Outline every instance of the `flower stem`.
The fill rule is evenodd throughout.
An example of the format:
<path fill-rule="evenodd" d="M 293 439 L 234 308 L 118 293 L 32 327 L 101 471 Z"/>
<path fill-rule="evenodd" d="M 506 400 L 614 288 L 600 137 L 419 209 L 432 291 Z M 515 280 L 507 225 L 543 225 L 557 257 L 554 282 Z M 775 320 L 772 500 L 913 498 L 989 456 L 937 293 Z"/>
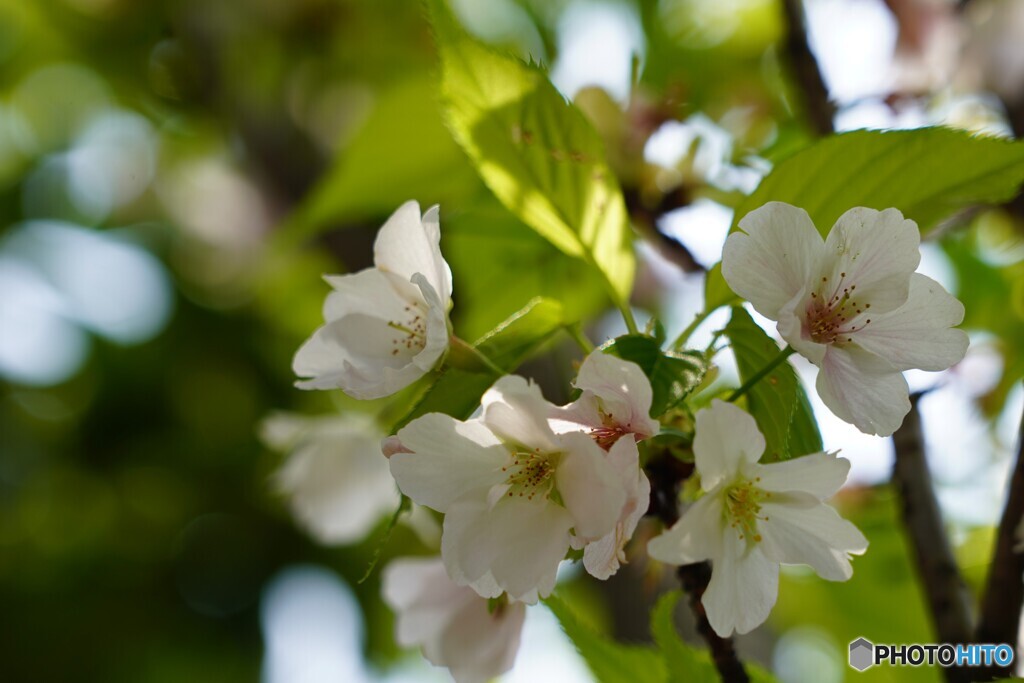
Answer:
<path fill-rule="evenodd" d="M 672 344 L 672 348 L 678 350 L 686 343 L 692 334 L 716 309 L 712 309 L 703 311 L 697 314 L 693 320 L 677 337 Z"/>
<path fill-rule="evenodd" d="M 620 302 L 618 307 L 622 315 L 628 331 L 631 335 L 639 334 L 639 330 L 631 309 L 628 302 Z"/>
<path fill-rule="evenodd" d="M 585 354 L 591 353 L 594 349 L 594 345 L 586 336 L 582 329 L 581 323 L 579 322 L 563 326 L 566 332 L 576 343 Z"/>
<path fill-rule="evenodd" d="M 458 348 L 459 350 L 467 353 L 498 377 L 505 375 L 506 371 L 499 366 L 481 351 L 476 347 L 453 334 L 450 339 L 452 346 Z"/>
<path fill-rule="evenodd" d="M 727 402 L 734 402 L 739 398 L 749 392 L 750 389 L 777 367 L 785 361 L 788 357 L 797 351 L 792 347 L 788 346 L 773 359 L 754 375 L 745 382 L 727 398 Z"/>

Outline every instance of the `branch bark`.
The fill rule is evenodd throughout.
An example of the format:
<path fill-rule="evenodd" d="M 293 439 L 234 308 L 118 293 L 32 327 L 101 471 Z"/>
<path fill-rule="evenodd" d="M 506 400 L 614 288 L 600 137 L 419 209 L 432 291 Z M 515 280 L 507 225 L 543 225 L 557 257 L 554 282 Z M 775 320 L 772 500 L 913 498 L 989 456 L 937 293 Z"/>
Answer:
<path fill-rule="evenodd" d="M 939 642 L 955 644 L 971 642 L 971 597 L 961 576 L 944 528 L 927 461 L 920 414 L 918 404 L 921 394 L 911 396 L 911 408 L 902 425 L 893 435 L 895 457 L 892 478 L 900 497 L 903 526 L 912 546 L 917 571 L 925 592 L 934 626 Z M 971 681 L 973 676 L 964 669 L 944 668 L 945 680 L 955 683 Z"/>
<path fill-rule="evenodd" d="M 1022 416 L 1015 467 L 1011 478 L 1009 494 L 999 526 L 993 558 L 985 588 L 980 617 L 976 633 L 976 641 L 983 643 L 1006 643 L 1016 647 L 1018 636 L 1021 609 L 1024 602 L 1024 583 L 1021 578 L 1024 573 L 1024 554 L 1014 551 L 1017 544 L 1016 530 L 1024 514 L 1024 416 Z M 977 671 L 979 679 L 991 676 L 1012 676 L 1012 669 L 992 668 Z"/>
<path fill-rule="evenodd" d="M 834 117 L 837 109 L 831 100 L 817 61 L 810 47 L 805 17 L 801 0 L 784 0 L 783 7 L 788 27 L 788 34 L 785 46 L 785 53 L 799 85 L 810 125 L 820 137 L 834 133 Z"/>
<path fill-rule="evenodd" d="M 697 630 L 708 645 L 714 663 L 724 683 L 748 683 L 750 679 L 742 663 L 737 656 L 732 639 L 719 637 L 710 625 L 701 599 L 711 579 L 711 566 L 707 561 L 678 567 L 677 574 L 697 621 Z M 650 504 L 648 514 L 656 516 L 669 528 L 679 519 L 678 502 L 680 483 L 693 472 L 694 467 L 669 456 L 657 460 L 648 466 L 647 471 L 652 484 Z"/>

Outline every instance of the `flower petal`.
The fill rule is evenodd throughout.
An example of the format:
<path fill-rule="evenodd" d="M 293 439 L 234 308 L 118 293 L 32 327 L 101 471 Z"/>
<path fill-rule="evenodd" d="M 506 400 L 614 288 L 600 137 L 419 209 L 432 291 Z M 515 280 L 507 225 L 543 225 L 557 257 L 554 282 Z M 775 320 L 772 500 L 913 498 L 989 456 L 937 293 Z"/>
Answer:
<path fill-rule="evenodd" d="M 447 311 L 438 298 L 438 294 L 422 274 L 416 273 L 412 278 L 412 283 L 418 286 L 427 305 L 425 340 L 422 350 L 412 358 L 412 362 L 426 373 L 432 370 L 448 347 L 449 341 L 449 333 Z"/>
<path fill-rule="evenodd" d="M 724 510 L 721 496 L 711 493 L 700 498 L 685 511 L 681 519 L 669 529 L 648 542 L 648 554 L 659 561 L 676 565 L 683 565 L 718 557 L 722 551 L 724 524 Z"/>
<path fill-rule="evenodd" d="M 826 345 L 813 341 L 806 329 L 805 321 L 807 308 L 809 301 L 808 289 L 804 287 L 788 302 L 780 309 L 777 326 L 777 330 L 782 338 L 799 353 L 812 363 L 819 366 L 826 351 Z"/>
<path fill-rule="evenodd" d="M 944 370 L 963 359 L 969 343 L 967 335 L 960 329 L 950 329 L 964 320 L 964 306 L 937 282 L 923 275 L 915 273 L 911 276 L 909 296 L 905 304 L 890 313 L 877 316 L 854 335 L 854 342 L 862 348 L 888 360 L 899 370 L 915 368 L 932 371 Z"/>
<path fill-rule="evenodd" d="M 439 413 L 430 413 L 413 421 L 397 433 L 403 446 L 411 452 L 395 452 L 387 461 L 400 489 L 416 502 L 442 512 L 458 501 L 469 498 L 483 500 L 489 488 L 503 479 L 501 469 L 508 457 L 508 452 L 479 420 L 463 422 Z"/>
<path fill-rule="evenodd" d="M 851 577 L 853 572 L 848 555 L 864 553 L 868 545 L 867 539 L 852 523 L 844 519 L 831 507 L 806 494 L 785 494 L 762 506 L 762 513 L 767 520 L 759 525 L 765 555 L 777 562 L 789 564 L 805 564 L 810 566 L 824 579 L 835 581 L 845 581 Z"/>
<path fill-rule="evenodd" d="M 779 564 L 768 559 L 758 545 L 750 545 L 739 539 L 736 533 L 727 532 L 724 537 L 723 554 L 715 559 L 710 583 L 702 598 L 709 622 L 716 633 L 722 637 L 729 637 L 734 631 L 741 634 L 750 632 L 766 620 L 776 602 L 778 591 Z"/>
<path fill-rule="evenodd" d="M 440 233 L 437 206 L 431 207 L 421 218 L 419 204 L 415 201 L 408 201 L 396 210 L 379 231 L 374 246 L 374 262 L 380 270 L 393 273 L 408 281 L 417 273 L 422 273 L 438 294 L 446 310 L 451 297 L 452 285 L 451 272 L 440 251 Z"/>
<path fill-rule="evenodd" d="M 652 399 L 652 389 L 648 379 L 638 364 L 595 350 L 588 355 L 581 365 L 574 384 L 578 389 L 593 394 L 606 415 L 625 431 L 635 433 L 642 439 L 652 436 L 660 431 L 660 424 L 649 416 Z M 597 427 L 606 426 L 599 423 L 590 426 Z"/>
<path fill-rule="evenodd" d="M 549 425 L 547 419 L 552 407 L 543 397 L 538 386 L 519 376 L 509 374 L 499 379 L 482 397 L 481 404 L 485 424 L 504 441 L 550 452 L 558 450 L 554 434 Z"/>
<path fill-rule="evenodd" d="M 588 436 L 580 431 L 559 436 L 560 445 L 564 451 L 556 471 L 556 486 L 568 512 L 572 517 L 574 530 L 578 537 L 585 540 L 595 540 L 614 530 L 626 501 L 626 484 L 608 461 L 605 452 Z M 618 440 L 612 448 L 618 458 L 631 456 L 638 459 L 637 446 L 632 438 Z"/>
<path fill-rule="evenodd" d="M 606 580 L 617 572 L 624 559 L 624 548 L 633 536 L 641 518 L 646 514 L 651 490 L 650 482 L 639 466 L 633 490 L 629 493 L 623 514 L 615 529 L 596 541 L 586 545 L 584 549 L 583 563 L 587 572 L 599 580 Z"/>
<path fill-rule="evenodd" d="M 759 313 L 774 320 L 778 319 L 779 310 L 804 286 L 814 277 L 824 252 L 823 240 L 805 210 L 780 202 L 770 202 L 744 216 L 738 224 L 742 232 L 735 232 L 726 239 L 722 259 L 722 274 L 733 291 L 749 301 Z"/>
<path fill-rule="evenodd" d="M 825 405 L 839 418 L 854 425 L 864 433 L 890 436 L 901 424 L 910 407 L 908 384 L 900 372 L 865 372 L 862 368 L 870 366 L 874 361 L 866 352 L 854 347 L 841 348 L 830 346 L 821 364 L 816 383 L 818 393 Z"/>
<path fill-rule="evenodd" d="M 909 290 L 909 278 L 920 262 L 920 235 L 916 223 L 905 219 L 897 209 L 892 208 L 881 211 L 857 206 L 849 210 L 841 216 L 831 230 L 825 243 L 826 263 L 819 276 L 825 286 L 819 293 L 827 300 L 837 291 L 841 294 L 845 288 L 855 286 L 857 290 L 851 290 L 851 298 L 871 304 L 871 314 L 890 312 L 906 302 Z"/>
<path fill-rule="evenodd" d="M 750 476 L 757 478 L 756 486 L 765 491 L 775 492 L 800 491 L 813 495 L 820 500 L 828 499 L 845 483 L 850 467 L 850 461 L 844 458 L 837 457 L 835 453 L 820 452 L 785 461 L 764 465 L 758 464 L 751 467 Z"/>
<path fill-rule="evenodd" d="M 734 476 L 745 463 L 756 463 L 764 452 L 766 443 L 752 416 L 734 405 L 715 399 L 709 407 L 698 412 L 696 416 L 696 427 L 693 447 L 697 470 L 701 478 L 701 484 L 704 491 L 712 490 L 725 480 Z"/>
<path fill-rule="evenodd" d="M 526 611 L 526 605 L 520 601 L 501 605 L 492 614 L 485 599 L 477 597 L 477 599 L 464 603 L 445 629 L 441 642 L 441 663 L 448 667 L 456 683 L 486 683 L 512 668 L 519 648 Z"/>

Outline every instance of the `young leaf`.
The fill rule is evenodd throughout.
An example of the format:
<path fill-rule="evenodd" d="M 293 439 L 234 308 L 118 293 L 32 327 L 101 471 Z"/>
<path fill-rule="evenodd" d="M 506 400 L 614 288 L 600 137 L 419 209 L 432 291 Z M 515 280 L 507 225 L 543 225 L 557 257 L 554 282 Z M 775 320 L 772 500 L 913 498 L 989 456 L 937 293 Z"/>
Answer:
<path fill-rule="evenodd" d="M 620 305 L 630 297 L 635 266 L 628 218 L 618 181 L 606 163 L 601 139 L 582 114 L 562 97 L 539 68 L 498 53 L 475 40 L 458 27 L 441 0 L 430 2 L 442 65 L 442 95 L 452 131 L 489 188 L 507 208 L 562 251 L 591 263 L 601 274 L 609 292 Z"/>
<path fill-rule="evenodd" d="M 564 320 L 560 303 L 548 299 L 536 298 L 473 345 L 497 366 L 511 372 L 542 344 L 562 327 Z M 463 369 L 450 367 L 445 369 L 411 409 L 395 425 L 392 433 L 414 419 L 430 412 L 441 412 L 459 419 L 467 419 L 479 403 L 481 396 L 498 379 L 493 372 L 473 372 Z"/>
<path fill-rule="evenodd" d="M 564 631 L 570 638 L 598 681 L 602 683 L 634 683 L 639 680 L 648 683 L 667 683 L 668 679 L 666 668 L 658 652 L 648 647 L 623 645 L 597 633 L 590 627 L 580 622 L 577 616 L 559 597 L 552 595 L 543 601 L 558 619 Z"/>
<path fill-rule="evenodd" d="M 811 407 L 805 392 L 793 368 L 788 362 L 784 362 L 750 389 L 746 395 L 748 411 L 753 415 L 767 442 L 765 461 L 783 460 L 816 452 L 822 450 L 821 436 Z M 780 350 L 777 345 L 753 320 L 746 310 L 734 306 L 731 318 L 725 329 L 736 358 L 741 380 L 746 381 L 778 356 Z"/>
<path fill-rule="evenodd" d="M 624 335 L 615 339 L 605 348 L 609 353 L 625 360 L 631 361 L 640 366 L 651 383 L 653 395 L 650 413 L 652 417 L 657 417 L 679 404 L 690 392 L 700 384 L 707 368 L 702 354 L 698 352 L 662 350 L 654 338 L 642 335 Z"/>

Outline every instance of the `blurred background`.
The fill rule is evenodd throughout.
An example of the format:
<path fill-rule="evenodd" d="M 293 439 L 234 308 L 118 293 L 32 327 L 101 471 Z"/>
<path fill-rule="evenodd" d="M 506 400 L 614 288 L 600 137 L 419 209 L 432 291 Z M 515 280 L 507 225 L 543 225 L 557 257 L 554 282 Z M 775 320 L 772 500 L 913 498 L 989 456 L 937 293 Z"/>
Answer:
<path fill-rule="evenodd" d="M 8 681 L 264 681 L 268 682 L 448 680 L 392 643 L 392 618 L 379 600 L 379 571 L 360 584 L 386 521 L 360 545 L 319 546 L 297 527 L 272 479 L 284 456 L 260 444 L 257 425 L 273 409 L 317 415 L 355 409 L 341 394 L 294 390 L 290 356 L 320 322 L 322 274 L 365 268 L 377 226 L 405 199 L 442 204 L 443 249 L 455 275 L 454 326 L 461 337 L 474 340 L 538 293 L 560 298 L 601 340 L 620 331 L 592 277 L 508 214 L 483 185 L 443 124 L 437 99 L 435 50 L 423 10 L 414 0 L 150 0 L 0 0 L 0 677 Z M 657 316 L 673 336 L 700 310 L 704 271 L 718 260 L 735 203 L 780 159 L 832 130 L 948 125 L 999 136 L 1024 135 L 1024 1 L 1009 0 L 451 0 L 467 30 L 513 54 L 546 64 L 556 86 L 583 109 L 603 136 L 632 213 L 642 262 L 635 299 L 638 316 Z M 984 575 L 1024 399 L 1017 382 L 1024 373 L 1024 201 L 956 217 L 925 250 L 924 270 L 965 301 L 973 348 L 963 364 L 943 374 L 913 374 L 912 387 L 935 388 L 921 403 L 931 466 L 965 573 L 975 589 Z M 853 479 L 838 501 L 873 543 L 849 584 L 829 585 L 798 569 L 786 573 L 778 607 L 767 627 L 738 643 L 741 653 L 770 667 L 785 681 L 843 681 L 847 642 L 862 634 L 883 642 L 929 642 L 930 631 L 888 491 L 891 442 L 861 434 L 816 405 L 826 443 L 854 461 Z M 568 573 L 564 585 L 597 624 L 626 641 L 647 639 L 646 613 L 660 580 L 638 560 L 605 585 Z M 587 681 L 586 670 L 544 607 L 532 611 L 513 681 Z M 554 401 L 563 401 L 573 350 L 556 346 L 526 367 Z M 383 552 L 385 557 L 428 552 L 413 531 L 399 526 Z M 723 321 L 712 316 L 693 339 L 700 346 Z M 902 669 L 901 679 L 935 680 L 934 671 Z"/>

